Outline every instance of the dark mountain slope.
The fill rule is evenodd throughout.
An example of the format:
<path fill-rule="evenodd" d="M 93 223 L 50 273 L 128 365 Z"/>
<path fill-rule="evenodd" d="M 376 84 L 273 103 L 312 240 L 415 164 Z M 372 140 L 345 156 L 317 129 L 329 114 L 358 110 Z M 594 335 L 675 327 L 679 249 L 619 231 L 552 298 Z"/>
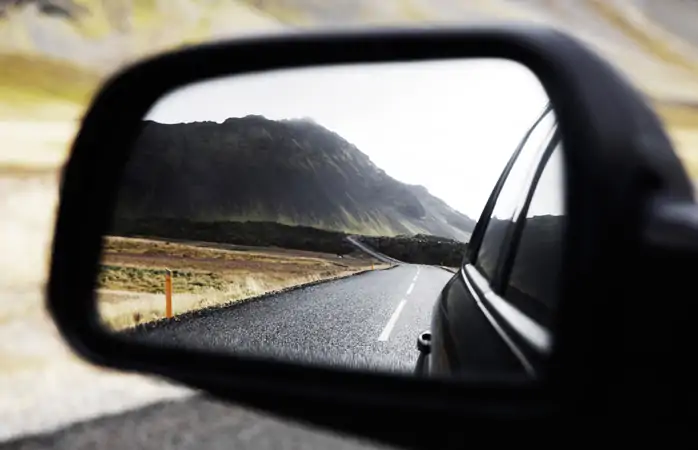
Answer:
<path fill-rule="evenodd" d="M 368 235 L 429 234 L 467 241 L 474 224 L 470 218 L 454 210 L 420 186 L 407 185 L 392 178 L 372 163 L 368 157 L 343 138 L 310 120 L 273 121 L 260 116 L 229 119 L 222 123 L 204 122 L 166 125 L 146 120 L 124 177 L 117 213 L 119 219 L 166 218 L 186 219 L 193 222 L 232 221 L 266 221 Z"/>

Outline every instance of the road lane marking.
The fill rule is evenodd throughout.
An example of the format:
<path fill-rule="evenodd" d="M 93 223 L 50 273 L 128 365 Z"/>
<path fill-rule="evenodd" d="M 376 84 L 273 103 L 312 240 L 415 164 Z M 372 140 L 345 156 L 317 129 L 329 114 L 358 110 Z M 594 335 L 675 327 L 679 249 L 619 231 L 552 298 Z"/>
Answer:
<path fill-rule="evenodd" d="M 409 295 L 412 291 L 414 287 L 414 280 L 409 287 L 407 291 L 407 295 Z"/>
<path fill-rule="evenodd" d="M 407 300 L 403 299 L 399 304 L 387 323 L 385 327 L 382 332 L 378 338 L 378 341 L 387 341 L 391 332 L 394 327 L 405 304 Z"/>

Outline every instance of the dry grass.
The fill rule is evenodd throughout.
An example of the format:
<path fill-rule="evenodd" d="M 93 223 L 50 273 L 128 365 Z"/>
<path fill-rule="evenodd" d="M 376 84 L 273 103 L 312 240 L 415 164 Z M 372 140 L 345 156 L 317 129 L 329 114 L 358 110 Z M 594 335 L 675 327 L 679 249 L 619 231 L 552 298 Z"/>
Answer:
<path fill-rule="evenodd" d="M 662 120 L 674 145 L 677 153 L 684 164 L 689 175 L 693 180 L 698 179 L 698 105 L 693 105 L 657 102 L 653 106 Z"/>
<path fill-rule="evenodd" d="M 340 258 L 335 255 L 309 256 L 307 252 L 257 250 L 253 251 L 234 250 L 152 240 L 115 237 L 109 237 L 105 239 L 102 270 L 99 276 L 98 307 L 102 321 L 111 329 L 123 329 L 142 323 L 164 318 L 165 306 L 164 286 L 166 269 L 173 270 L 173 311 L 175 315 L 212 306 L 222 305 L 270 292 L 311 282 L 347 276 L 372 267 L 369 259 L 349 257 Z M 386 267 L 374 263 L 376 268 Z"/>
<path fill-rule="evenodd" d="M 4 68 L 0 73 L 0 91 L 3 103 L 28 103 L 32 104 L 56 101 L 64 101 L 79 105 L 86 105 L 100 84 L 100 75 L 67 62 L 49 58 L 16 54 L 0 54 L 0 66 Z"/>
<path fill-rule="evenodd" d="M 653 106 L 664 122 L 667 127 L 678 129 L 691 129 L 698 130 L 698 104 L 695 105 L 657 102 Z"/>
<path fill-rule="evenodd" d="M 66 159 L 69 142 L 73 139 L 77 130 L 77 123 L 68 121 L 63 122 L 45 121 L 28 121 L 18 120 L 6 121 L 2 120 L 3 114 L 10 111 L 4 109 L 4 105 L 0 101 L 0 136 L 2 136 L 2 146 L 0 146 L 0 170 L 3 176 L 14 177 L 32 173 L 57 175 L 57 169 Z M 47 104 L 42 113 L 48 120 L 48 115 L 58 113 L 61 109 L 55 109 Z"/>
<path fill-rule="evenodd" d="M 0 171 L 12 174 L 20 172 L 54 170 L 65 161 L 69 144 L 77 130 L 77 120 L 97 87 L 99 78 L 94 74 L 65 62 L 42 57 L 19 55 L 0 54 L 0 134 L 3 138 L 3 144 L 0 148 Z"/>
<path fill-rule="evenodd" d="M 308 15 L 304 13 L 303 8 L 299 8 L 288 5 L 282 0 L 266 0 L 262 1 L 258 0 L 241 0 L 240 3 L 249 7 L 256 11 L 261 12 L 271 17 L 285 25 L 297 26 L 302 25 L 311 25 L 312 23 Z"/>
<path fill-rule="evenodd" d="M 684 165 L 688 174 L 693 181 L 698 180 L 698 129 L 688 130 L 690 129 L 672 129 L 670 132 L 670 136 L 676 149 L 680 159 Z"/>
<path fill-rule="evenodd" d="M 598 11 L 600 16 L 604 17 L 616 27 L 630 37 L 639 45 L 649 53 L 655 55 L 666 62 L 685 69 L 696 74 L 698 73 L 698 63 L 689 58 L 664 40 L 650 34 L 641 24 L 637 23 L 621 11 L 616 8 L 607 0 L 592 0 L 588 3 Z"/>
<path fill-rule="evenodd" d="M 339 258 L 334 255 L 308 251 L 237 246 L 233 245 L 190 241 L 186 242 L 157 239 L 130 238 L 111 236 L 107 236 L 104 240 L 103 249 L 105 253 L 175 256 L 187 258 L 220 258 L 228 260 L 238 260 L 243 259 L 247 260 L 281 262 L 288 261 L 289 256 L 293 256 L 293 262 L 316 263 L 340 263 L 344 265 L 355 264 L 363 260 L 352 258 Z"/>

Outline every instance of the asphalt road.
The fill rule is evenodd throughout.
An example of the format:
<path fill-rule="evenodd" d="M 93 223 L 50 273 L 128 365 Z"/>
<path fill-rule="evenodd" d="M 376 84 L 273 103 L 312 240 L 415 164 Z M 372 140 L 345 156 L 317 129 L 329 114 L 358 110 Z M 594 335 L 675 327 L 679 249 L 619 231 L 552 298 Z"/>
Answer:
<path fill-rule="evenodd" d="M 346 278 L 286 292 L 269 297 L 207 312 L 203 315 L 167 322 L 162 326 L 142 332 L 135 338 L 164 344 L 273 357 L 281 359 L 364 369 L 412 372 L 418 355 L 415 345 L 418 333 L 429 328 L 432 308 L 438 294 L 452 274 L 440 268 L 414 265 L 401 265 L 389 269 L 372 271 Z"/>
<path fill-rule="evenodd" d="M 74 424 L 58 432 L 28 437 L 0 444 L 2 450 L 93 450 L 97 449 L 120 450 L 143 450 L 164 449 L 197 450 L 201 449 L 272 450 L 379 450 L 388 448 L 374 443 L 328 432 L 286 420 L 277 419 L 268 414 L 255 412 L 251 409 L 225 404 L 200 395 L 183 401 L 164 402 L 129 412 L 111 416 L 104 416 L 91 421 Z"/>

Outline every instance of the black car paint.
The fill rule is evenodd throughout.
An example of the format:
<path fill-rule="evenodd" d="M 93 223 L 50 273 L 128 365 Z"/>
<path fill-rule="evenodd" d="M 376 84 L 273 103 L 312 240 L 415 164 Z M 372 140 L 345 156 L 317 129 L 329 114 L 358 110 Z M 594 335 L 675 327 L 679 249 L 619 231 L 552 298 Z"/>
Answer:
<path fill-rule="evenodd" d="M 483 312 L 466 284 L 463 273 L 459 271 L 449 282 L 442 291 L 434 308 L 432 319 L 432 343 L 427 365 L 431 375 L 449 375 L 470 372 L 481 374 L 503 372 L 524 374 L 524 369 L 519 361 L 509 349 L 506 343 L 498 334 Z"/>
<path fill-rule="evenodd" d="M 446 284 L 438 297 L 432 312 L 431 341 L 427 354 L 421 354 L 415 371 L 417 375 L 446 376 L 474 374 L 521 374 L 536 377 L 546 356 L 528 345 L 517 334 L 502 316 L 493 307 L 488 307 L 483 290 L 491 288 L 467 274 L 472 270 L 478 270 L 472 263 L 479 248 L 491 213 L 504 183 L 521 152 L 523 146 L 533 131 L 551 111 L 549 105 L 528 130 L 503 170 L 491 194 L 477 226 L 478 233 L 474 233 L 469 247 L 475 250 L 466 254 L 461 268 Z M 497 272 L 503 266 L 508 265 L 508 273 L 511 269 L 511 251 L 507 248 L 517 243 L 510 235 L 505 242 L 502 254 L 509 255 L 498 263 Z M 545 145 L 544 156 L 535 164 L 544 165 L 552 151 L 561 140 L 558 132 Z M 537 184 L 537 179 L 531 185 L 524 188 L 530 191 L 526 196 L 526 202 L 530 202 L 530 197 Z M 496 279 L 500 286 L 507 280 Z M 509 235 L 515 227 L 509 226 Z"/>

